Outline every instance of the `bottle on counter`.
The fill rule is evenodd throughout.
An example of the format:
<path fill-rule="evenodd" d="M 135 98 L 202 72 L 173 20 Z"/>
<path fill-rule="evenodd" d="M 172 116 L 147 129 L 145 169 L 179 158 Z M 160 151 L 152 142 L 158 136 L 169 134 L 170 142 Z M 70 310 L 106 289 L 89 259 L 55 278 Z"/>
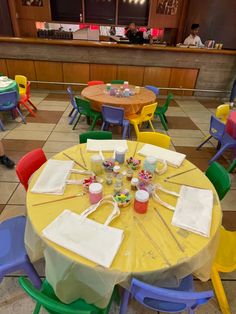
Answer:
<path fill-rule="evenodd" d="M 154 174 L 155 171 L 157 166 L 157 158 L 153 156 L 147 156 L 144 161 L 144 169 L 145 171 L 149 171 L 150 173 Z"/>
<path fill-rule="evenodd" d="M 123 164 L 125 160 L 125 154 L 126 150 L 121 147 L 117 147 L 116 151 L 115 152 L 115 159 L 118 163 L 119 161 L 119 164 Z"/>
<path fill-rule="evenodd" d="M 103 172 L 102 161 L 102 157 L 98 154 L 94 155 L 92 155 L 91 158 L 91 171 L 96 174 L 94 175 L 99 175 Z"/>
<path fill-rule="evenodd" d="M 131 183 L 131 189 L 132 191 L 136 191 L 137 189 L 138 184 L 139 182 L 138 178 L 132 178 Z"/>

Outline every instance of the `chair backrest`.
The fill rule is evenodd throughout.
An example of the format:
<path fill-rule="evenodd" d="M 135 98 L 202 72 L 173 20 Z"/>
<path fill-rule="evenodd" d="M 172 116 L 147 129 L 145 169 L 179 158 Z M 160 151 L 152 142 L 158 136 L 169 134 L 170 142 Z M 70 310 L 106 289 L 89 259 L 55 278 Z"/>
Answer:
<path fill-rule="evenodd" d="M 15 80 L 20 88 L 22 89 L 22 93 L 23 91 L 26 95 L 27 83 L 27 78 L 25 76 L 21 75 L 15 75 Z"/>
<path fill-rule="evenodd" d="M 17 106 L 18 99 L 18 95 L 16 91 L 10 91 L 12 92 L 0 93 L 0 109 L 1 111 L 1 106 L 3 107 L 2 105 L 4 105 L 5 110 L 7 106 L 11 108 L 15 106 Z"/>
<path fill-rule="evenodd" d="M 215 112 L 216 117 L 222 121 L 224 123 L 226 123 L 228 116 L 230 112 L 230 105 L 228 104 L 223 104 L 219 106 L 218 106 L 216 110 L 216 114 Z"/>
<path fill-rule="evenodd" d="M 131 293 L 133 297 L 143 305 L 156 311 L 165 312 L 176 313 L 191 309 L 195 310 L 194 309 L 200 305 L 207 303 L 213 296 L 213 291 L 197 292 L 190 292 L 178 291 L 169 289 L 161 288 L 147 284 L 136 279 L 132 279 L 131 288 Z"/>
<path fill-rule="evenodd" d="M 32 174 L 42 166 L 47 160 L 46 156 L 41 148 L 32 151 L 23 156 L 19 161 L 16 167 L 16 172 L 19 179 L 21 183 L 24 187 L 27 192 L 28 188 L 28 182 Z"/>
<path fill-rule="evenodd" d="M 93 81 L 89 81 L 88 84 L 87 82 L 88 86 L 100 85 L 104 84 L 104 81 L 95 80 Z"/>
<path fill-rule="evenodd" d="M 30 81 L 28 81 L 27 84 L 26 91 L 26 95 L 29 100 L 30 96 Z"/>
<path fill-rule="evenodd" d="M 163 114 L 164 113 L 167 111 L 171 101 L 174 97 L 173 94 L 169 93 L 171 94 L 168 94 L 165 102 L 163 106 L 162 107 Z"/>
<path fill-rule="evenodd" d="M 87 143 L 87 139 L 95 139 L 104 140 L 108 140 L 112 139 L 112 132 L 106 131 L 89 131 L 91 132 L 86 132 L 79 135 L 80 139 L 80 143 Z"/>
<path fill-rule="evenodd" d="M 102 112 L 103 120 L 107 122 L 117 124 L 121 124 L 123 123 L 124 115 L 124 108 L 108 106 L 107 105 L 103 105 L 102 108 Z"/>
<path fill-rule="evenodd" d="M 52 295 L 54 295 L 54 293 L 50 285 L 47 282 L 47 286 L 44 283 L 44 289 L 47 290 L 47 294 L 42 291 L 38 290 L 33 286 L 29 280 L 23 277 L 19 277 L 19 283 L 20 285 L 27 294 L 38 303 L 48 310 L 49 313 L 68 314 L 91 314 L 92 312 L 91 310 L 79 309 L 70 305 L 65 304 L 61 302 L 57 299 L 52 298 Z"/>
<path fill-rule="evenodd" d="M 79 96 L 75 96 L 75 101 L 78 109 L 81 114 L 88 115 L 91 113 L 91 106 L 89 100 L 84 99 Z"/>
<path fill-rule="evenodd" d="M 72 86 L 68 86 L 67 88 L 67 92 L 70 98 L 71 105 L 72 105 L 74 109 L 77 109 L 76 101 L 75 100 L 74 93 L 71 87 Z"/>
<path fill-rule="evenodd" d="M 152 119 L 157 106 L 157 103 L 152 103 L 154 104 L 146 105 L 142 108 L 142 109 L 140 114 L 144 122 L 145 121 Z"/>
<path fill-rule="evenodd" d="M 124 84 L 125 81 L 123 80 L 113 80 L 112 79 L 111 84 Z"/>
<path fill-rule="evenodd" d="M 146 85 L 145 88 L 152 91 L 157 97 L 159 94 L 159 88 L 156 87 L 151 85 Z"/>
<path fill-rule="evenodd" d="M 225 132 L 225 128 L 226 128 L 225 124 L 220 120 L 218 119 L 213 115 L 212 114 L 210 124 L 210 128 L 209 132 L 213 137 L 217 139 L 221 139 Z"/>
<path fill-rule="evenodd" d="M 216 162 L 212 162 L 210 166 L 207 169 L 205 173 L 205 174 L 212 183 L 214 186 L 216 190 L 220 200 L 222 200 L 231 187 L 231 179 L 230 175 L 225 168 L 218 163 Z"/>
<path fill-rule="evenodd" d="M 171 139 L 168 135 L 156 132 L 139 132 L 138 137 L 138 141 L 141 142 L 150 144 L 158 146 L 164 148 L 168 149 L 170 145 L 170 141 Z"/>

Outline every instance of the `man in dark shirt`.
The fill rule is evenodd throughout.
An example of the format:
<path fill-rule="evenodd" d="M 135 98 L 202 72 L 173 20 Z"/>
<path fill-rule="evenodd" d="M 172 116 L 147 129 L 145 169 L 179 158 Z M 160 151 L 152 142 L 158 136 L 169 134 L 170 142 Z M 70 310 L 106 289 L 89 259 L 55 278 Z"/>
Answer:
<path fill-rule="evenodd" d="M 130 43 L 135 44 L 142 44 L 144 43 L 143 32 L 138 30 L 137 25 L 136 27 L 135 23 L 130 23 L 128 29 L 127 27 L 126 37 L 129 39 Z"/>

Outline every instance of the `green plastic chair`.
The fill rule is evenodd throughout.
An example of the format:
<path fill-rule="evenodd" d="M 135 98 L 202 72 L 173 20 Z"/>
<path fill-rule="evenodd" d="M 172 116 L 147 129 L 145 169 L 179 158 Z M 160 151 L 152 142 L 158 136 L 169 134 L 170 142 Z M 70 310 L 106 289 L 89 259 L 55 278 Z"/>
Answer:
<path fill-rule="evenodd" d="M 112 79 L 111 84 L 124 84 L 125 81 L 123 80 L 113 80 Z"/>
<path fill-rule="evenodd" d="M 36 301 L 36 306 L 33 314 L 39 314 L 41 307 L 42 307 L 48 311 L 48 313 L 55 314 L 93 314 L 97 313 L 102 314 L 108 314 L 113 300 L 119 300 L 118 292 L 116 286 L 109 303 L 107 307 L 103 309 L 101 309 L 91 304 L 87 304 L 82 298 L 74 302 L 69 304 L 65 304 L 60 301 L 56 296 L 53 289 L 49 283 L 45 279 L 43 283 L 41 290 L 37 290 L 30 282 L 29 280 L 24 277 L 19 277 L 19 284 L 23 289 L 30 297 Z"/>
<path fill-rule="evenodd" d="M 231 179 L 229 174 L 225 168 L 218 163 L 216 162 L 212 162 L 210 166 L 207 169 L 205 173 L 208 178 L 212 183 L 214 186 L 216 190 L 220 200 L 222 200 L 231 187 Z"/>
<path fill-rule="evenodd" d="M 78 96 L 76 96 L 75 99 L 78 109 L 79 115 L 74 125 L 73 130 L 75 129 L 80 119 L 81 115 L 83 115 L 87 117 L 87 119 L 88 123 L 91 119 L 93 121 L 89 129 L 90 130 L 92 131 L 94 128 L 97 121 L 97 120 L 102 119 L 102 115 L 101 112 L 98 112 L 91 109 L 91 105 L 89 101 Z"/>
<path fill-rule="evenodd" d="M 87 143 L 87 139 L 95 139 L 104 140 L 108 140 L 112 139 L 112 132 L 106 131 L 92 131 L 90 132 L 86 132 L 79 135 L 80 139 L 80 143 Z"/>
<path fill-rule="evenodd" d="M 236 160 L 235 158 L 229 167 L 228 170 L 229 173 L 233 173 L 233 172 L 236 167 Z"/>
<path fill-rule="evenodd" d="M 163 126 L 166 131 L 168 130 L 168 126 L 167 124 L 168 122 L 166 117 L 165 114 L 168 109 L 169 105 L 171 101 L 174 97 L 173 94 L 168 94 L 167 98 L 164 105 L 163 106 L 159 106 L 159 104 L 157 107 L 154 115 L 157 116 L 159 116 L 161 121 L 162 126 Z"/>

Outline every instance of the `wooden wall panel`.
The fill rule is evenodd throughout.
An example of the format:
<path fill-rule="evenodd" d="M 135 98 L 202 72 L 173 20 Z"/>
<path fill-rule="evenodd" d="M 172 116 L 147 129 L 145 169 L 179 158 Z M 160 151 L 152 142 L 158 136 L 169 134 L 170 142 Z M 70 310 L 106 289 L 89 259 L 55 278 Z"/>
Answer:
<path fill-rule="evenodd" d="M 81 83 L 87 83 L 89 80 L 89 64 L 77 63 L 64 63 L 62 64 L 63 72 L 64 82 Z M 73 89 L 82 89 L 74 85 Z"/>
<path fill-rule="evenodd" d="M 169 87 L 173 87 L 192 88 L 190 89 L 195 88 L 197 78 L 198 74 L 198 69 L 186 69 L 176 68 L 172 68 L 171 73 L 170 82 Z M 179 95 L 186 95 L 190 96 L 193 95 L 193 92 L 184 91 L 186 92 L 179 91 L 175 91 L 174 94 Z"/>
<path fill-rule="evenodd" d="M 35 61 L 34 63 L 35 65 L 36 77 L 38 81 L 44 81 L 59 82 L 63 82 L 63 78 L 62 63 L 60 62 L 55 62 L 39 61 Z M 63 85 L 43 84 L 38 84 L 39 88 L 52 89 L 64 89 Z"/>
<path fill-rule="evenodd" d="M 145 67 L 143 85 L 153 85 L 159 87 L 169 87 L 170 76 L 171 72 L 171 68 L 157 67 Z M 159 93 L 163 94 L 167 94 L 167 91 L 162 91 Z"/>
<path fill-rule="evenodd" d="M 26 19 L 30 19 L 36 21 L 47 21 L 47 22 L 51 21 L 50 4 L 50 0 L 43 0 L 43 5 L 42 7 L 34 6 L 26 6 L 22 5 L 22 0 L 13 0 L 15 1 L 18 17 L 19 18 Z"/>
<path fill-rule="evenodd" d="M 117 78 L 117 67 L 116 65 L 112 65 L 94 64 L 90 64 L 90 80 L 101 80 L 107 83 L 112 82 L 110 81 Z"/>
<path fill-rule="evenodd" d="M 117 79 L 119 79 L 127 81 L 131 84 L 141 86 L 143 83 L 144 67 L 142 66 L 118 66 L 117 71 Z"/>
<path fill-rule="evenodd" d="M 35 22 L 34 20 L 24 19 L 18 19 L 18 23 L 20 35 L 22 37 L 37 37 L 37 32 Z"/>
<path fill-rule="evenodd" d="M 6 60 L 4 59 L 0 59 L 0 71 L 3 75 L 8 76 L 7 65 L 6 64 Z"/>
<path fill-rule="evenodd" d="M 15 75 L 17 74 L 26 76 L 28 80 L 36 80 L 36 76 L 34 64 L 34 61 L 28 60 L 23 60 L 7 59 L 6 61 L 8 72 L 8 76 L 13 79 L 14 79 Z M 37 87 L 35 83 L 30 86 L 33 88 Z"/>

